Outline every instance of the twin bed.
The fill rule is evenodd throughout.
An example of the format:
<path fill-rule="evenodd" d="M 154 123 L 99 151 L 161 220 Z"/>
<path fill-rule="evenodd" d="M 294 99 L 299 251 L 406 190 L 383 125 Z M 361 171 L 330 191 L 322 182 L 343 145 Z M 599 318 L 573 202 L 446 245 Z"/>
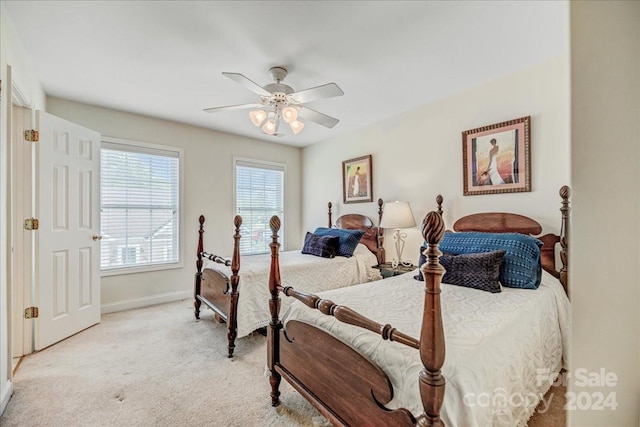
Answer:
<path fill-rule="evenodd" d="M 234 218 L 235 231 L 233 256 L 230 260 L 204 252 L 203 234 L 205 217 L 199 216 L 199 233 L 194 293 L 195 318 L 200 319 L 200 309 L 202 304 L 214 311 L 216 320 L 227 323 L 228 356 L 232 357 L 235 350 L 235 340 L 268 326 L 270 318 L 268 303 L 270 296 L 268 287 L 270 254 L 242 256 L 242 272 L 239 271 L 241 261 L 239 252 L 240 230 L 242 220 L 239 215 Z M 364 233 L 352 256 L 348 258 L 344 257 L 325 258 L 304 254 L 299 250 L 280 253 L 284 283 L 300 285 L 300 289 L 309 292 L 318 292 L 380 279 L 380 272 L 372 267 L 384 261 L 383 237 L 381 230 L 366 216 L 354 214 L 342 215 L 332 224 L 332 204 L 328 203 L 328 226 L 341 229 L 360 230 Z M 378 203 L 378 222 L 382 215 L 382 199 Z M 289 300 L 282 307 L 288 306 Z"/>
<path fill-rule="evenodd" d="M 446 231 L 440 213 L 430 211 L 423 223 L 423 234 L 428 247 L 425 253 L 427 261 L 421 268 L 426 282 L 415 281 L 410 273 L 384 280 L 312 295 L 282 285 L 278 262 L 278 217 L 272 218 L 272 261 L 270 281 L 272 319 L 268 331 L 268 359 L 272 405 L 279 405 L 279 385 L 283 377 L 334 425 L 426 426 L 435 425 L 474 426 L 524 426 L 553 382 L 549 379 L 562 368 L 570 329 L 570 306 L 566 293 L 567 280 L 568 188 L 564 186 L 560 192 L 562 199 L 562 233 L 541 236 L 541 281 L 537 289 L 516 289 L 504 287 L 499 294 L 440 282 L 444 271 L 438 260 L 441 255 L 438 246 Z M 529 218 L 512 214 L 488 213 L 462 218 L 453 226 L 455 231 L 485 231 L 530 234 L 541 234 L 541 225 Z M 280 295 L 296 298 L 300 303 L 293 304 L 280 319 Z M 554 248 L 559 242 L 561 267 L 556 269 Z"/>
<path fill-rule="evenodd" d="M 503 286 L 498 294 L 440 282 L 445 271 L 439 261 L 439 245 L 446 231 L 440 209 L 425 216 L 422 231 L 428 248 L 424 251 L 426 261 L 420 268 L 425 282 L 413 279 L 419 271 L 359 285 L 322 287 L 320 294 L 313 295 L 310 284 L 318 278 L 317 273 L 287 277 L 289 268 L 284 262 L 281 269 L 278 236 L 281 221 L 275 216 L 271 220 L 272 237 L 268 285 L 269 307 L 267 364 L 273 407 L 280 404 L 280 384 L 283 377 L 334 425 L 401 426 L 457 425 L 462 426 L 524 426 L 551 385 L 553 376 L 563 368 L 570 328 L 570 305 L 567 295 L 568 267 L 569 188 L 560 189 L 562 221 L 560 234 L 540 235 L 539 264 L 543 269 L 537 289 L 517 289 Z M 221 303 L 209 305 L 220 292 L 207 285 L 218 274 L 208 269 L 202 270 L 202 237 L 199 242 L 196 281 L 196 318 L 202 301 L 229 323 L 229 355 L 233 353 L 232 333 L 234 304 L 238 308 L 239 257 L 238 249 L 240 218 L 236 217 L 234 256 L 230 264 L 232 275 Z M 537 236 L 543 231 L 539 223 L 527 217 L 505 213 L 470 214 L 453 225 L 454 232 L 484 232 L 517 233 Z M 248 293 L 243 264 L 243 297 Z M 259 267 L 249 265 L 248 256 L 242 260 L 250 271 Z M 380 247 L 380 232 L 376 229 L 376 245 Z M 230 306 L 228 315 L 217 306 Z M 250 285 L 267 289 L 262 278 L 260 284 Z M 327 275 L 326 267 L 319 277 L 323 280 Z"/>

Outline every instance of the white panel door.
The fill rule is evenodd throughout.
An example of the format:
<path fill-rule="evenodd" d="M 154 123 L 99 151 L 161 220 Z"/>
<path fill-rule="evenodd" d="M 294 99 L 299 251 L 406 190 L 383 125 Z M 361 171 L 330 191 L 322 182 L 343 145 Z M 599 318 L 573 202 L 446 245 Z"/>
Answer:
<path fill-rule="evenodd" d="M 40 138 L 37 144 L 38 162 L 37 194 L 39 229 L 36 233 L 36 291 L 39 314 L 36 324 L 35 350 L 42 349 L 99 322 L 100 318 L 100 246 L 99 185 L 100 134 L 41 111 L 37 111 L 36 124 Z"/>

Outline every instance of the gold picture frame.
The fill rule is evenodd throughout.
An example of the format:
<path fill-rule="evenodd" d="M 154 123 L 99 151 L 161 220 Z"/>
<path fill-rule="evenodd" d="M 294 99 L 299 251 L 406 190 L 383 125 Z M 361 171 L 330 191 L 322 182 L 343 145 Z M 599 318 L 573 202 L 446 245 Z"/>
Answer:
<path fill-rule="evenodd" d="M 343 190 L 343 203 L 350 203 L 373 202 L 372 185 L 372 155 L 367 155 L 360 157 L 343 161 L 342 166 Z"/>
<path fill-rule="evenodd" d="M 463 158 L 463 168 L 464 196 L 471 195 L 524 192 L 531 192 L 530 155 L 530 115 L 516 119 L 462 132 Z"/>

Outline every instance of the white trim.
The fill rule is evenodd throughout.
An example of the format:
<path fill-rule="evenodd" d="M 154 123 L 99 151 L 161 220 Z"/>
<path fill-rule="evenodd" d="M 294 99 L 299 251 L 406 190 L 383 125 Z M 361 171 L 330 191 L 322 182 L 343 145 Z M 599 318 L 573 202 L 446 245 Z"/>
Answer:
<path fill-rule="evenodd" d="M 193 298 L 193 290 L 187 291 L 179 291 L 156 295 L 148 297 L 130 299 L 102 305 L 101 310 L 102 314 L 117 312 L 131 309 L 145 307 L 170 302 Z"/>
<path fill-rule="evenodd" d="M 13 385 L 11 380 L 8 380 L 4 385 L 4 386 L 1 392 L 0 403 L 0 415 L 2 415 L 13 393 Z"/>
<path fill-rule="evenodd" d="M 29 98 L 20 87 L 16 82 L 16 81 L 12 79 L 11 84 L 12 89 L 11 94 L 12 104 L 21 107 L 27 108 L 31 108 L 31 101 Z"/>
<path fill-rule="evenodd" d="M 180 269 L 184 267 L 184 263 L 182 261 L 175 263 L 171 263 L 133 266 L 127 267 L 123 267 L 108 269 L 101 270 L 101 277 L 115 276 L 140 273 L 175 269 Z"/>

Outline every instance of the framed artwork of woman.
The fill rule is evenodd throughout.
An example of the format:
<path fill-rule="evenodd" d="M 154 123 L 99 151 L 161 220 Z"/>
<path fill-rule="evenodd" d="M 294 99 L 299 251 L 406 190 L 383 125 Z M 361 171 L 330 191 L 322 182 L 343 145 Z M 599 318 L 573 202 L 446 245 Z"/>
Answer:
<path fill-rule="evenodd" d="M 373 202 L 372 187 L 372 156 L 368 155 L 348 160 L 342 162 L 343 190 L 343 203 Z"/>
<path fill-rule="evenodd" d="M 463 167 L 464 195 L 524 192 L 531 191 L 530 162 L 530 116 L 462 132 L 463 156 Z"/>

